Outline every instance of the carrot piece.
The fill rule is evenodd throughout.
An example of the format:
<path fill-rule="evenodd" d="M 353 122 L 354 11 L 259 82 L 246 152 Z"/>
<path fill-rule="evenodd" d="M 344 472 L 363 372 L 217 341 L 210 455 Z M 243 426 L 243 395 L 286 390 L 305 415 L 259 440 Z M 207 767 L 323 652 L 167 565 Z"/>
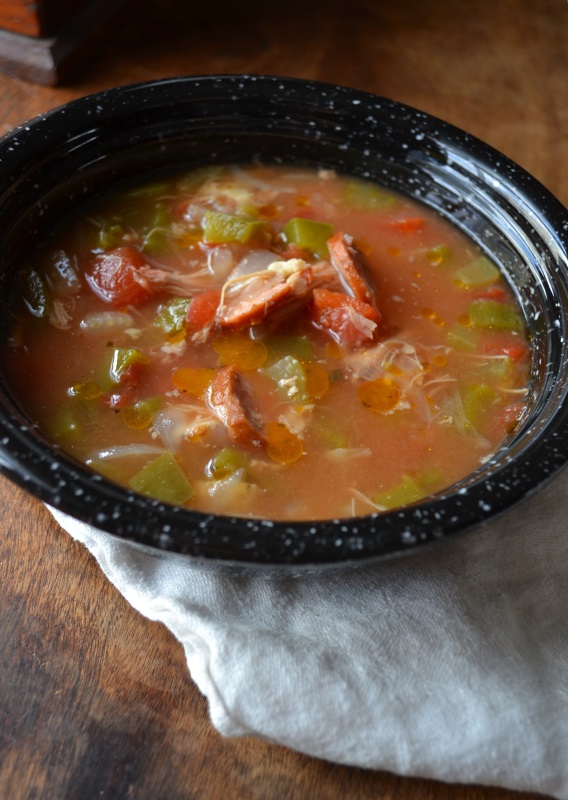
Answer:
<path fill-rule="evenodd" d="M 302 457 L 304 451 L 302 442 L 299 437 L 287 428 L 287 426 L 280 422 L 268 422 L 266 431 L 267 437 L 267 452 L 270 458 L 276 462 L 282 464 L 289 464 L 293 463 Z"/>
<path fill-rule="evenodd" d="M 199 398 L 204 398 L 215 377 L 215 370 L 203 367 L 199 368 L 180 367 L 172 373 L 172 383 L 176 389 L 192 394 Z"/>

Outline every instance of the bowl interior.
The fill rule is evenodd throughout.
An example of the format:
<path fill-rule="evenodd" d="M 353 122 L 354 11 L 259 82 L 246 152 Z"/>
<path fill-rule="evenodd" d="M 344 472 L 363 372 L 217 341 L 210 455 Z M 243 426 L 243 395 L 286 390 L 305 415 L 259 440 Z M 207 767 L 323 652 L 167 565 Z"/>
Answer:
<path fill-rule="evenodd" d="M 121 489 L 54 449 L 28 419 L 12 393 L 5 375 L 0 372 L 0 467 L 4 473 L 62 511 L 112 533 L 165 550 L 175 550 L 218 562 L 270 564 L 333 564 L 379 558 L 468 528 L 502 511 L 537 488 L 563 466 L 568 457 L 567 393 L 568 213 L 541 185 L 517 166 L 475 138 L 427 115 L 382 98 L 339 87 L 270 77 L 225 76 L 177 79 L 117 89 L 73 102 L 22 127 L 0 141 L 0 228 L 3 232 L 0 265 L 1 334 L 4 339 L 17 284 L 16 267 L 67 210 L 116 184 L 152 171 L 188 168 L 205 164 L 256 161 L 324 167 L 374 180 L 427 204 L 459 227 L 501 266 L 522 305 L 533 346 L 531 410 L 523 425 L 488 463 L 437 498 L 398 511 L 356 519 L 292 524 L 211 516 L 165 506 Z"/>

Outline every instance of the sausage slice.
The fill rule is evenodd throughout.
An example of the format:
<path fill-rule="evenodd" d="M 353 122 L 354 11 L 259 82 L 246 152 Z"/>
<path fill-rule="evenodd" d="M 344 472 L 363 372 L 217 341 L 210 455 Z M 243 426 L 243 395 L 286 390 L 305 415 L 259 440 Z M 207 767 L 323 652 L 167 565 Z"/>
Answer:
<path fill-rule="evenodd" d="M 211 408 L 226 427 L 234 443 L 241 446 L 260 446 L 264 444 L 264 437 L 262 433 L 262 420 L 255 406 L 251 391 L 243 377 L 235 365 L 229 365 L 221 368 L 212 383 L 208 395 L 208 402 Z"/>
<path fill-rule="evenodd" d="M 342 283 L 351 296 L 376 308 L 374 289 L 367 275 L 359 254 L 353 244 L 352 237 L 339 231 L 331 237 L 327 242 L 332 264 L 336 270 Z"/>

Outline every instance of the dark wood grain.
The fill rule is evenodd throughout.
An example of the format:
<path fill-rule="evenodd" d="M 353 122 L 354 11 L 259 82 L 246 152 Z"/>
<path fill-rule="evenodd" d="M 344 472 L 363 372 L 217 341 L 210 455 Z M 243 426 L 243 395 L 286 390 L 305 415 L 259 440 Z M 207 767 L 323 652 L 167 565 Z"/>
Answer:
<path fill-rule="evenodd" d="M 205 703 L 188 675 L 182 649 L 165 628 L 136 614 L 100 572 L 90 555 L 61 531 L 41 504 L 0 478 L 0 798 L 64 800 L 99 798 L 150 800 L 330 798 L 433 800 L 529 800 L 537 796 L 496 789 L 458 786 L 336 766 L 255 739 L 225 740 L 210 727 Z M 181 74 L 256 72 L 329 80 L 373 91 L 427 110 L 480 136 L 528 169 L 564 202 L 568 202 L 568 5 L 562 0 L 479 0 L 451 4 L 444 0 L 400 0 L 396 3 L 367 0 L 292 1 L 271 10 L 256 2 L 200 4 L 152 0 L 140 5 L 82 62 L 65 87 L 42 87 L 0 75 L 0 132 L 6 132 L 24 120 L 75 97 L 112 85 Z"/>

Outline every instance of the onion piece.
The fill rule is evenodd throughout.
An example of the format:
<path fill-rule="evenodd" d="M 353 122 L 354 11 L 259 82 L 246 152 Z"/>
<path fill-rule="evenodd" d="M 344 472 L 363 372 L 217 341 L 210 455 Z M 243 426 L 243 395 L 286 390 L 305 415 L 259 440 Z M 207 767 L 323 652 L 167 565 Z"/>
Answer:
<path fill-rule="evenodd" d="M 259 249 L 251 251 L 239 261 L 231 273 L 231 279 L 240 277 L 259 272 L 263 272 L 272 264 L 278 260 L 278 256 L 273 252 L 263 249 Z"/>
<path fill-rule="evenodd" d="M 345 460 L 346 461 L 362 457 L 367 458 L 371 456 L 373 452 L 368 448 L 361 447 L 351 448 L 343 448 L 339 447 L 327 452 L 327 456 L 333 460 L 341 461 Z"/>
<path fill-rule="evenodd" d="M 179 407 L 174 406 L 157 411 L 153 418 L 152 427 L 152 433 L 159 437 L 167 449 L 175 453 L 179 451 L 181 445 L 189 425 L 190 419 L 186 410 Z"/>
<path fill-rule="evenodd" d="M 95 312 L 87 314 L 80 322 L 80 328 L 84 330 L 95 332 L 115 328 L 125 329 L 134 326 L 134 318 L 128 313 L 117 311 L 104 311 L 102 312 Z"/>
<path fill-rule="evenodd" d="M 156 446 L 143 444 L 132 444 L 116 446 L 93 453 L 87 458 L 85 463 L 88 465 L 96 461 L 125 457 L 159 454 L 164 453 L 164 448 Z"/>
<path fill-rule="evenodd" d="M 217 246 L 208 252 L 207 263 L 208 269 L 218 282 L 224 282 L 234 265 L 234 255 L 230 248 L 225 246 Z"/>

